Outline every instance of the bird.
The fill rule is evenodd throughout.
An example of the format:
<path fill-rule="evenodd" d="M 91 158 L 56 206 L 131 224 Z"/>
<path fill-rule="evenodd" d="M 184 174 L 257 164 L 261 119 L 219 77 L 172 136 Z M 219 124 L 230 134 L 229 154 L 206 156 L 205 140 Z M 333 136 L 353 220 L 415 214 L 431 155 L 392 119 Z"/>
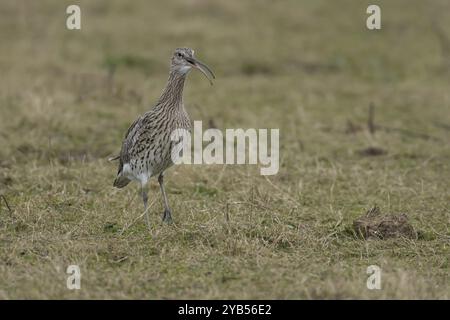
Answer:
<path fill-rule="evenodd" d="M 171 58 L 169 76 L 165 87 L 157 103 L 148 111 L 139 117 L 131 124 L 124 137 L 119 155 L 108 160 L 119 160 L 118 172 L 113 184 L 115 188 L 123 188 L 133 181 L 140 183 L 142 200 L 144 204 L 145 219 L 148 228 L 151 229 L 148 211 L 148 192 L 147 185 L 151 177 L 157 177 L 163 199 L 164 209 L 161 220 L 166 223 L 172 223 L 172 216 L 164 186 L 164 172 L 174 164 L 171 155 L 176 142 L 171 140 L 171 135 L 176 129 L 191 130 L 191 122 L 183 102 L 183 90 L 186 78 L 193 68 L 203 73 L 212 85 L 215 75 L 207 65 L 195 58 L 193 48 L 176 48 Z"/>

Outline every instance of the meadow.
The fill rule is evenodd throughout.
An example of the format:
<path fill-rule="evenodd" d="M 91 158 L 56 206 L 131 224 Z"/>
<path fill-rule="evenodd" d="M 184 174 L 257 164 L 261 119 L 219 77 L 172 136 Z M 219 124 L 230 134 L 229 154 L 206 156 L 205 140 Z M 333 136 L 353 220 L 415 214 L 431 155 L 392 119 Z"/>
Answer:
<path fill-rule="evenodd" d="M 257 1 L 199 0 L 151 1 L 81 0 L 82 30 L 67 30 L 65 9 L 74 2 L 50 0 L 28 1 L 1 0 L 0 9 L 0 299 L 389 299 L 450 299 L 450 3 L 445 0 L 334 1 L 316 0 Z M 274 176 L 262 176 L 256 165 L 189 165 L 172 167 L 166 174 L 166 186 L 175 224 L 161 224 L 162 202 L 157 181 L 152 181 L 150 192 L 152 232 L 147 231 L 137 183 L 120 190 L 111 187 L 118 167 L 106 159 L 118 153 L 124 133 L 135 118 L 153 106 L 166 83 L 170 56 L 176 47 L 195 48 L 196 56 L 212 68 L 217 76 L 212 87 L 198 71 L 189 75 L 183 97 L 192 120 L 200 120 L 217 128 L 280 128 L 280 171 Z M 354 232 L 353 222 L 376 204 L 386 214 L 405 214 L 416 231 L 416 238 L 365 239 Z M 379 4 L 382 11 L 382 30 L 370 31 L 365 26 L 367 5 Z M 367 290 L 367 269 L 369 265 L 377 265 L 382 269 L 381 290 Z M 67 266 L 78 265 L 81 271 L 81 290 L 67 290 Z"/>

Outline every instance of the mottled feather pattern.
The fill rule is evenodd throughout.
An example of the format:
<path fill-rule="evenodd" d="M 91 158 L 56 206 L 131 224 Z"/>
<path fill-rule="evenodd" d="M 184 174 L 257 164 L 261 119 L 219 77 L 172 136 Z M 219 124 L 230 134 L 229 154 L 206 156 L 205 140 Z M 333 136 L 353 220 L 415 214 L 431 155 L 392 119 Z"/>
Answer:
<path fill-rule="evenodd" d="M 148 192 L 146 185 L 151 177 L 157 176 L 164 203 L 164 211 L 162 217 L 163 222 L 172 223 L 171 211 L 164 185 L 164 171 L 173 164 L 172 155 L 182 151 L 178 141 L 172 141 L 174 132 L 180 133 L 182 129 L 190 131 L 191 124 L 183 103 L 183 93 L 184 83 L 187 75 L 192 68 L 197 69 L 205 75 L 212 84 L 211 78 L 216 78 L 208 66 L 193 57 L 194 51 L 189 48 L 177 48 L 172 57 L 168 82 L 157 103 L 152 109 L 136 119 L 127 131 L 122 144 L 120 155 L 109 159 L 120 159 L 118 173 L 114 183 L 115 188 L 123 188 L 134 180 L 141 183 L 141 194 L 144 205 L 144 210 L 147 227 L 151 229 L 148 207 Z"/>
<path fill-rule="evenodd" d="M 125 164 L 129 164 L 131 170 L 134 177 L 138 177 L 142 174 L 146 174 L 149 178 L 157 175 L 172 165 L 171 152 L 173 145 L 171 138 L 172 132 L 177 129 L 183 129 L 190 130 L 190 120 L 182 101 L 182 93 L 184 84 L 185 76 L 177 73 L 171 73 L 169 77 L 169 84 L 166 88 L 157 104 L 149 111 L 137 119 L 129 128 L 123 141 L 120 156 L 120 160 L 118 172 L 118 178 L 124 174 L 123 169 Z M 118 179 L 116 179 L 114 185 L 118 186 Z"/>

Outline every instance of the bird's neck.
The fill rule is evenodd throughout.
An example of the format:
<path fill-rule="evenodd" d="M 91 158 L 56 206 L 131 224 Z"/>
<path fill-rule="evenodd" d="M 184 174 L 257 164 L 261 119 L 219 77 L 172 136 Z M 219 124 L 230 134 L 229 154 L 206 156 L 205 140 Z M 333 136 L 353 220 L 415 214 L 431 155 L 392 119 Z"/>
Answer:
<path fill-rule="evenodd" d="M 171 70 L 166 86 L 159 100 L 159 104 L 163 105 L 164 107 L 171 108 L 178 108 L 182 107 L 183 103 L 183 95 L 184 83 L 186 78 L 186 74 L 183 74 L 179 72 Z"/>

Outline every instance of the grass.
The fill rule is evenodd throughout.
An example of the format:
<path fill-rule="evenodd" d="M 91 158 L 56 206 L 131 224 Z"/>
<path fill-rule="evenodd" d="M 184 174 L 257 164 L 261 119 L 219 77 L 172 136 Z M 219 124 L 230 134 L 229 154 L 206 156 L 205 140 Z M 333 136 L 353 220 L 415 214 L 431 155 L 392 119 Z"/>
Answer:
<path fill-rule="evenodd" d="M 376 1 L 382 8 L 382 31 L 368 31 L 365 27 L 367 1 L 257 1 L 173 1 L 169 2 L 79 1 L 82 11 L 82 31 L 65 30 L 65 8 L 72 2 L 47 0 L 28 2 L 6 0 L 1 3 L 0 32 L 4 44 L 0 52 L 0 260 L 0 298 L 122 298 L 155 299 L 300 298 L 449 299 L 450 196 L 449 143 L 450 108 L 449 77 L 450 5 L 445 1 Z M 167 188 L 175 222 L 172 226 L 161 225 L 162 203 L 156 180 L 151 185 L 152 233 L 146 231 L 137 184 L 118 191 L 111 186 L 117 168 L 105 159 L 119 151 L 122 137 L 131 122 L 156 101 L 166 81 L 168 60 L 174 48 L 184 46 L 195 48 L 198 57 L 212 67 L 218 78 L 212 88 L 199 72 L 190 74 L 184 98 L 192 120 L 213 121 L 218 128 L 280 128 L 280 172 L 275 176 L 261 177 L 257 166 L 175 166 L 167 174 Z M 418 239 L 361 240 L 352 233 L 352 222 L 375 203 L 385 212 L 406 213 L 419 234 Z M 376 264 L 382 268 L 382 290 L 367 290 L 367 266 Z M 81 290 L 66 289 L 66 267 L 75 263 L 81 267 Z M 366 124 L 369 104 L 374 103 L 376 134 L 371 134 Z M 385 151 L 376 156 L 362 152 L 370 147 Z"/>

